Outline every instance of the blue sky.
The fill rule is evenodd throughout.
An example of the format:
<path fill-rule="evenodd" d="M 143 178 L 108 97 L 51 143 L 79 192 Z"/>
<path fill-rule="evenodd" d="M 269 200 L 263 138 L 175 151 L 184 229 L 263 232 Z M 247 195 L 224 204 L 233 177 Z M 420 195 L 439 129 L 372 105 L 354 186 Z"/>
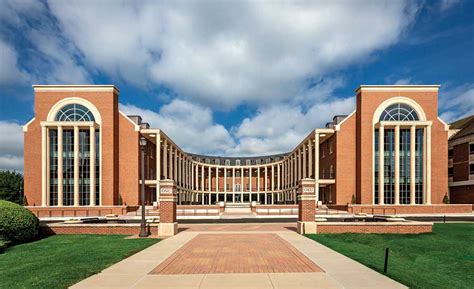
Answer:
<path fill-rule="evenodd" d="M 120 89 L 120 109 L 128 114 L 139 114 L 154 127 L 160 127 L 184 149 L 191 152 L 224 155 L 251 155 L 277 153 L 291 150 L 312 128 L 324 125 L 335 114 L 349 114 L 354 108 L 354 89 L 361 84 L 441 84 L 439 115 L 448 122 L 474 113 L 474 1 L 304 1 L 300 2 L 212 1 L 22 1 L 0 0 L 0 141 L 0 169 L 22 169 L 22 125 L 33 117 L 33 97 L 32 84 L 116 84 Z"/>

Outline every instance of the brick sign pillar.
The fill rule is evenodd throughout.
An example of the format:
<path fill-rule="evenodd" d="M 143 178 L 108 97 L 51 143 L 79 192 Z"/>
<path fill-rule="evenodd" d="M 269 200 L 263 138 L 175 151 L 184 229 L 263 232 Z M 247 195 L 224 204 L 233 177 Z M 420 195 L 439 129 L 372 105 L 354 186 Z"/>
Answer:
<path fill-rule="evenodd" d="M 312 234 L 316 233 L 316 224 L 315 220 L 316 208 L 315 180 L 313 179 L 305 178 L 300 181 L 298 189 L 298 213 L 297 232 L 300 234 Z"/>
<path fill-rule="evenodd" d="M 160 187 L 159 206 L 159 214 L 160 220 L 158 234 L 161 236 L 172 236 L 176 234 L 178 230 L 178 226 L 176 217 L 177 213 L 177 207 L 176 186 L 174 180 L 159 180 Z"/>

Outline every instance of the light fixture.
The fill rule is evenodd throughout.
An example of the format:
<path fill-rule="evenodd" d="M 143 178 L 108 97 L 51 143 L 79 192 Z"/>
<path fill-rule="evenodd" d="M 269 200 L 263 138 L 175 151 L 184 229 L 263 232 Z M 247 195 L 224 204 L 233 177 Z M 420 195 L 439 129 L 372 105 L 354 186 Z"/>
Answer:
<path fill-rule="evenodd" d="M 141 136 L 140 141 L 140 145 L 142 148 L 143 150 L 146 146 L 147 141 L 146 138 L 144 136 Z"/>

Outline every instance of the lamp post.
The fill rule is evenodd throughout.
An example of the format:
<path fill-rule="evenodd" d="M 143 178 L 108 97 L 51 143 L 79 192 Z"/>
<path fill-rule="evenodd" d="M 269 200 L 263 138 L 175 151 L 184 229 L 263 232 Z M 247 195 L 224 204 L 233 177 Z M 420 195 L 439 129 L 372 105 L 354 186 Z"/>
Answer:
<path fill-rule="evenodd" d="M 141 204 L 142 208 L 141 221 L 141 227 L 139 235 L 139 237 L 147 237 L 148 233 L 146 229 L 145 212 L 145 182 L 144 163 L 144 159 L 146 144 L 147 142 L 144 136 L 140 137 L 141 159 L 141 165 L 140 163 L 141 171 Z"/>

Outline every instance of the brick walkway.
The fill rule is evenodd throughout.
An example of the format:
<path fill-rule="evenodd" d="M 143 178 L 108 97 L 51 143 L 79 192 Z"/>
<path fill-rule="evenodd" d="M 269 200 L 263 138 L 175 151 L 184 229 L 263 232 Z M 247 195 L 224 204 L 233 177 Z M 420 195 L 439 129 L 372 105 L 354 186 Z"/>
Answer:
<path fill-rule="evenodd" d="M 302 272 L 323 272 L 323 270 L 302 254 L 291 245 L 276 234 L 240 234 L 199 234 L 153 270 L 150 274 L 202 274 L 225 273 L 279 273 Z"/>

